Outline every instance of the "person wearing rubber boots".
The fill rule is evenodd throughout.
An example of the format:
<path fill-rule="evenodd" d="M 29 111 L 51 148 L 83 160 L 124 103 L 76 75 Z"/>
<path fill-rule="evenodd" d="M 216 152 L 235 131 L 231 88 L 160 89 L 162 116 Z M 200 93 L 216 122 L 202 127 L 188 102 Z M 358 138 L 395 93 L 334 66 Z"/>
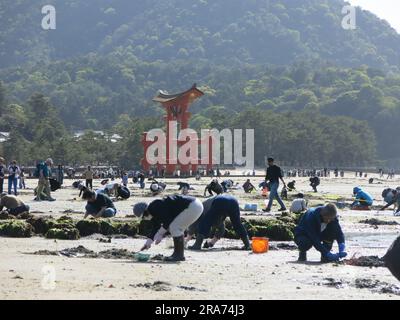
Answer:
<path fill-rule="evenodd" d="M 144 246 L 142 247 L 141 251 L 149 249 L 151 247 L 152 243 L 159 244 L 168 231 L 172 235 L 174 243 L 174 250 L 172 255 L 164 259 L 166 261 L 170 261 L 172 262 L 185 260 L 184 253 L 184 231 L 199 218 L 203 211 L 203 206 L 200 200 L 193 197 L 181 195 L 173 195 L 152 201 L 150 204 L 143 202 L 138 203 L 134 206 L 133 211 L 136 216 L 146 220 L 151 220 L 153 224 L 153 227 Z"/>
<path fill-rule="evenodd" d="M 337 217 L 337 207 L 331 203 L 324 206 L 309 209 L 300 220 L 295 230 L 295 242 L 299 249 L 299 259 L 297 260 L 303 262 L 307 260 L 307 251 L 313 247 L 321 253 L 321 261 L 323 263 L 336 261 L 347 256 L 345 245 L 345 238 Z M 331 253 L 334 240 L 338 241 L 339 253 Z"/>
<path fill-rule="evenodd" d="M 212 226 L 217 225 L 222 221 L 223 222 L 228 216 L 230 220 L 235 231 L 240 237 L 244 244 L 243 249 L 247 250 L 251 249 L 249 238 L 246 230 L 242 224 L 240 220 L 240 211 L 239 204 L 236 198 L 232 196 L 228 195 L 217 195 L 212 201 L 210 209 L 206 211 L 199 222 L 198 231 L 194 245 L 189 247 L 189 249 L 196 250 L 200 250 L 203 242 L 205 238 L 209 236 Z"/>

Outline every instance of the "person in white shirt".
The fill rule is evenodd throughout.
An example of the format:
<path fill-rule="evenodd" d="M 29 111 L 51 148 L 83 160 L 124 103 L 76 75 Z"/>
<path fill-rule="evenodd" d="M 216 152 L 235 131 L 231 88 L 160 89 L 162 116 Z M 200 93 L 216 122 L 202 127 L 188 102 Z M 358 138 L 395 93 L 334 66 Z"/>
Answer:
<path fill-rule="evenodd" d="M 305 201 L 304 196 L 302 193 L 299 193 L 293 201 L 291 205 L 290 212 L 293 213 L 301 213 L 307 210 L 308 211 L 306 199 Z"/>
<path fill-rule="evenodd" d="M 105 194 L 109 196 L 116 196 L 119 185 L 118 183 L 111 183 L 107 184 L 102 188 L 97 189 L 95 192 L 96 194 L 101 193 Z"/>

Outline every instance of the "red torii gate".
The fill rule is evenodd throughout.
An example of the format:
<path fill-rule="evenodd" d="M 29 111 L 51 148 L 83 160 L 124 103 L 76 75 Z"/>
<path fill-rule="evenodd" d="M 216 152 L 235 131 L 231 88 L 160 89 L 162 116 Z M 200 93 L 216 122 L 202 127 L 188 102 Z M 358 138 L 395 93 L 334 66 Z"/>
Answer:
<path fill-rule="evenodd" d="M 182 173 L 187 174 L 189 173 L 190 169 L 194 172 L 196 172 L 199 164 L 201 164 L 200 158 L 197 160 L 197 164 L 181 164 L 178 159 L 177 164 L 171 163 L 171 158 L 169 144 L 170 140 L 169 123 L 172 121 L 176 121 L 181 130 L 188 129 L 189 120 L 192 114 L 188 110 L 191 103 L 192 103 L 198 98 L 204 95 L 204 93 L 196 87 L 195 83 L 189 90 L 176 94 L 169 94 L 160 90 L 156 96 L 152 100 L 152 101 L 161 103 L 162 107 L 166 110 L 166 116 L 163 117 L 166 121 L 166 164 L 157 164 L 157 168 L 160 172 L 164 166 L 166 175 L 172 175 L 176 169 L 180 169 Z M 208 161 L 206 165 L 207 171 L 213 168 L 212 159 L 212 139 L 209 137 L 209 152 Z M 144 150 L 144 155 L 145 155 L 149 146 L 155 142 L 147 141 L 147 132 L 144 132 L 142 138 L 142 143 Z M 145 156 L 141 161 L 143 169 L 148 172 L 151 166 L 148 162 Z M 178 148 L 187 142 L 182 141 L 176 141 Z M 200 148 L 201 141 L 197 139 L 197 144 Z"/>

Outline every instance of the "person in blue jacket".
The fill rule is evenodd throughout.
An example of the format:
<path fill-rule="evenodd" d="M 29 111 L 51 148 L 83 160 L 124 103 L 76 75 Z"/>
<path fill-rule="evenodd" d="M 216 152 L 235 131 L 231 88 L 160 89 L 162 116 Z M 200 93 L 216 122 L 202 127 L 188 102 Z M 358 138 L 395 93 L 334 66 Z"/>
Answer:
<path fill-rule="evenodd" d="M 364 191 L 359 187 L 355 187 L 353 190 L 353 194 L 355 197 L 355 201 L 352 203 L 351 208 L 356 209 L 363 209 L 361 208 L 369 209 L 370 205 L 371 207 L 373 203 L 373 197 L 368 193 Z"/>
<path fill-rule="evenodd" d="M 338 260 L 347 256 L 345 249 L 345 238 L 337 217 L 337 207 L 331 203 L 324 206 L 309 209 L 300 220 L 295 230 L 295 242 L 299 249 L 299 257 L 298 261 L 307 261 L 307 251 L 313 247 L 321 253 L 321 262 L 333 262 Z M 333 243 L 336 239 L 339 249 L 339 253 L 331 253 Z"/>
<path fill-rule="evenodd" d="M 215 196 L 210 204 L 210 208 L 205 211 L 198 224 L 198 230 L 195 243 L 188 249 L 197 250 L 201 250 L 201 246 L 205 238 L 209 236 L 212 227 L 219 224 L 229 217 L 235 231 L 240 237 L 244 244 L 243 249 L 250 250 L 251 248 L 247 232 L 240 220 L 240 210 L 238 200 L 230 195 L 221 194 L 221 195 Z"/>

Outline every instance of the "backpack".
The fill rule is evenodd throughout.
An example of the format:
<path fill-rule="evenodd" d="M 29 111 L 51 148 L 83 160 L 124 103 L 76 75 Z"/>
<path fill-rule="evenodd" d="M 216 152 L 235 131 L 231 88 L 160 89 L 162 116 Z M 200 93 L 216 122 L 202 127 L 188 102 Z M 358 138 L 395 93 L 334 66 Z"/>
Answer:
<path fill-rule="evenodd" d="M 41 162 L 42 163 L 38 163 L 36 166 L 36 168 L 33 174 L 33 177 L 38 178 L 39 178 L 40 174 L 40 170 L 41 170 L 44 164 Z"/>

